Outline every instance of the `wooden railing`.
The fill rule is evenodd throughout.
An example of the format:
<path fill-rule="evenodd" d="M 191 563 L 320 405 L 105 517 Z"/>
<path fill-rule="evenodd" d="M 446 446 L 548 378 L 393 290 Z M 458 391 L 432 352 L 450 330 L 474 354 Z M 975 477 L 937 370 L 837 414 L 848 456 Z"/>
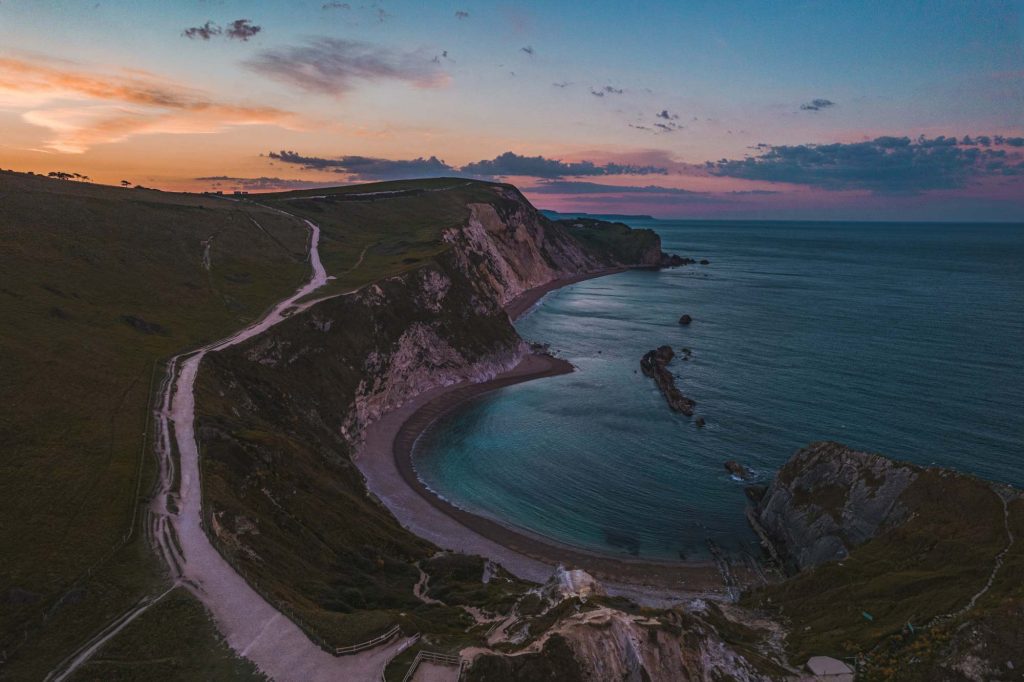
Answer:
<path fill-rule="evenodd" d="M 413 677 L 418 666 L 423 662 L 427 662 L 456 667 L 459 667 L 459 674 L 461 680 L 462 666 L 463 662 L 460 656 L 435 652 L 420 650 L 415 657 L 402 681 L 403 682 L 409 682 Z"/>
<path fill-rule="evenodd" d="M 336 656 L 348 655 L 375 647 L 393 638 L 401 632 L 400 625 L 396 625 L 384 633 L 374 638 L 358 644 L 335 648 L 334 652 Z"/>

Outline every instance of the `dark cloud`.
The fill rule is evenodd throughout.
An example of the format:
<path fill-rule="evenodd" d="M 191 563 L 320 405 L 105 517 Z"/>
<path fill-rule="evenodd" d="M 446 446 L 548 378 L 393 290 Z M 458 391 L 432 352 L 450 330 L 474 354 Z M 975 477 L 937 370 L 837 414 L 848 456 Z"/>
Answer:
<path fill-rule="evenodd" d="M 455 18 L 462 20 L 470 18 L 470 12 L 462 10 L 457 10 L 454 14 Z"/>
<path fill-rule="evenodd" d="M 535 52 L 534 48 L 531 46 L 525 46 L 521 48 L 520 47 L 520 51 L 525 53 L 530 56 L 534 56 Z"/>
<path fill-rule="evenodd" d="M 335 9 L 344 10 L 350 10 L 351 8 L 350 4 L 345 2 L 339 2 L 335 0 L 335 1 L 325 3 L 321 6 L 323 10 L 331 10 Z"/>
<path fill-rule="evenodd" d="M 219 26 L 211 21 L 207 21 L 204 25 L 196 27 L 187 28 L 181 32 L 183 36 L 190 39 L 200 39 L 205 41 L 209 40 L 213 37 L 221 34 L 222 30 Z"/>
<path fill-rule="evenodd" d="M 807 111 L 817 111 L 835 106 L 835 103 L 827 99 L 821 98 L 817 98 L 808 103 L 801 104 L 799 109 Z"/>
<path fill-rule="evenodd" d="M 401 80 L 423 87 L 441 85 L 445 76 L 432 60 L 420 53 L 397 52 L 387 48 L 362 42 L 330 38 L 316 38 L 303 45 L 266 50 L 244 63 L 250 70 L 311 92 L 341 95 L 352 89 L 357 81 L 373 81 L 385 79 Z"/>
<path fill-rule="evenodd" d="M 530 157 L 507 152 L 492 159 L 470 163 L 460 168 L 454 167 L 434 157 L 405 160 L 394 160 L 357 156 L 346 156 L 331 158 L 302 155 L 293 151 L 281 151 L 268 153 L 270 158 L 283 163 L 297 165 L 310 170 L 323 170 L 354 175 L 361 179 L 390 179 L 447 175 L 460 175 L 487 178 L 516 176 L 555 179 L 571 176 L 595 176 L 668 174 L 665 167 L 611 163 L 600 165 L 590 161 L 565 162 L 540 156 Z"/>
<path fill-rule="evenodd" d="M 208 21 L 201 26 L 186 28 L 181 35 L 190 39 L 199 39 L 207 41 L 216 36 L 223 35 L 229 39 L 247 41 L 262 30 L 260 26 L 252 24 L 249 19 L 239 19 L 232 22 L 224 29 L 212 21 Z"/>
<path fill-rule="evenodd" d="M 453 174 L 456 169 L 433 156 L 408 160 L 392 160 L 360 156 L 344 156 L 337 158 L 328 158 L 304 156 L 292 151 L 280 151 L 267 154 L 270 158 L 289 164 L 294 164 L 310 170 L 323 170 L 350 175 L 359 180 L 382 180 L 414 178 Z"/>
<path fill-rule="evenodd" d="M 556 82 L 552 84 L 555 87 L 564 89 L 565 88 L 571 85 L 572 85 L 572 83 L 567 81 L 563 81 L 559 82 Z"/>
<path fill-rule="evenodd" d="M 648 124 L 632 123 L 628 123 L 629 127 L 640 130 L 656 133 L 671 133 L 685 128 L 676 122 L 680 117 L 676 114 L 671 113 L 666 109 L 664 109 L 654 115 L 658 120 Z"/>
<path fill-rule="evenodd" d="M 1024 174 L 1024 164 L 1019 153 L 1007 154 L 1005 150 L 983 149 L 975 144 L 961 145 L 955 137 L 917 138 L 885 136 L 858 143 L 817 144 L 770 146 L 758 145 L 761 154 L 740 160 L 725 159 L 705 165 L 711 174 L 754 180 L 800 184 L 834 190 L 868 190 L 878 193 L 901 193 L 960 188 L 984 176 Z M 996 136 L 992 139 L 998 144 L 1024 147 L 1024 138 L 1000 138 Z M 1020 145 L 1012 143 L 1020 139 Z"/>
<path fill-rule="evenodd" d="M 617 88 L 610 85 L 599 88 L 591 88 L 591 94 L 598 97 L 603 97 L 609 94 L 621 95 L 624 91 L 623 89 Z"/>
<path fill-rule="evenodd" d="M 599 165 L 589 161 L 573 162 L 565 162 L 540 156 L 532 157 L 522 156 L 509 151 L 490 160 L 483 160 L 468 164 L 461 169 L 463 173 L 484 177 L 523 176 L 554 179 L 569 176 L 636 175 L 663 174 L 668 173 L 665 168 L 650 166 L 627 165 L 612 163 Z"/>
<path fill-rule="evenodd" d="M 238 40 L 246 41 L 262 31 L 262 26 L 252 24 L 250 20 L 246 19 L 239 19 L 230 23 L 225 31 L 226 38 Z"/>
<path fill-rule="evenodd" d="M 255 178 L 224 176 L 195 177 L 196 181 L 209 183 L 213 189 L 228 188 L 235 188 L 247 190 L 270 190 L 301 189 L 334 186 L 337 182 L 327 182 L 297 179 L 285 179 L 274 177 L 259 177 Z"/>

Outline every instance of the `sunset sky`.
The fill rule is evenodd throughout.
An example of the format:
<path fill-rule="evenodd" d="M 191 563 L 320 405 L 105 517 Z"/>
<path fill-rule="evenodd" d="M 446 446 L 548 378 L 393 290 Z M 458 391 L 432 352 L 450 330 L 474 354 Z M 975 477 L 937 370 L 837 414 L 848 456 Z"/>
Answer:
<path fill-rule="evenodd" d="M 542 208 L 679 217 L 794 219 L 1024 220 L 1024 2 L 973 1 L 613 2 L 309 2 L 0 0 L 0 167 L 33 172 L 74 171 L 105 183 L 129 182 L 167 189 L 282 189 L 410 177 L 458 175 L 512 181 Z"/>

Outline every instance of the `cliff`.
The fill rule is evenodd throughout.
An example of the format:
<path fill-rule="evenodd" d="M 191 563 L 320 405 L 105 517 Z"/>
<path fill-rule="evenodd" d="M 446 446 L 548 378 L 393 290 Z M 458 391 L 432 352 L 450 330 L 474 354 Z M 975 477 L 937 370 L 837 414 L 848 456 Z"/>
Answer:
<path fill-rule="evenodd" d="M 511 186 L 460 183 L 455 190 L 408 193 L 365 206 L 352 199 L 343 202 L 303 200 L 299 209 L 315 215 L 322 226 L 349 226 L 348 218 L 361 210 L 359 228 L 367 229 L 366 215 L 388 216 L 381 223 L 381 240 L 392 234 L 391 217 L 414 215 L 421 223 L 416 237 L 434 253 L 411 268 L 369 282 L 348 293 L 327 298 L 248 342 L 206 357 L 197 382 L 197 425 L 203 460 L 205 511 L 213 540 L 238 570 L 308 630 L 336 645 L 362 641 L 399 621 L 414 633 L 441 626 L 414 620 L 416 563 L 433 553 L 431 546 L 402 529 L 385 508 L 370 497 L 351 459 L 366 426 L 391 409 L 432 388 L 465 381 L 481 381 L 515 365 L 528 350 L 502 307 L 526 290 L 562 278 L 611 267 L 655 264 L 660 258 L 660 242 L 652 231 L 636 231 L 638 246 L 625 256 L 591 249 L 567 227 L 545 219 Z M 386 249 L 373 242 L 363 253 L 367 260 L 379 254 L 398 262 L 417 245 L 405 243 Z M 340 243 L 350 235 L 339 230 L 324 237 Z M 425 224 L 430 214 L 437 217 L 437 226 Z M 591 236 L 602 226 L 587 227 Z"/>
<path fill-rule="evenodd" d="M 837 443 L 819 442 L 800 450 L 783 466 L 757 505 L 753 518 L 773 544 L 776 552 L 798 570 L 845 558 L 851 549 L 865 542 L 884 530 L 900 523 L 907 518 L 909 511 L 900 496 L 918 476 L 920 468 L 895 462 L 879 455 L 856 451 Z"/>

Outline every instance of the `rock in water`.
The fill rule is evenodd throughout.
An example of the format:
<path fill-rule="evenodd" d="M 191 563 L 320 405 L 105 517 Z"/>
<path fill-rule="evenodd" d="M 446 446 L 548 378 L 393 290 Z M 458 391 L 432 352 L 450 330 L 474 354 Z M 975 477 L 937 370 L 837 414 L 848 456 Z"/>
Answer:
<path fill-rule="evenodd" d="M 700 262 L 701 265 L 706 265 L 710 264 L 710 261 L 707 259 L 701 259 Z"/>
<path fill-rule="evenodd" d="M 727 471 L 734 476 L 743 480 L 749 480 L 752 475 L 750 470 L 743 465 L 733 460 L 729 460 L 724 463 L 724 466 Z"/>
<path fill-rule="evenodd" d="M 692 416 L 696 403 L 682 394 L 676 386 L 674 377 L 671 372 L 667 370 L 667 366 L 674 356 L 674 352 L 670 346 L 664 345 L 655 350 L 652 350 L 645 354 L 641 360 L 640 365 L 641 369 L 646 376 L 653 378 L 664 396 L 670 408 L 687 416 Z"/>
<path fill-rule="evenodd" d="M 700 416 L 701 417 L 697 417 L 695 421 L 695 425 L 699 428 L 700 428 L 704 427 L 706 423 L 704 417 Z"/>
<path fill-rule="evenodd" d="M 678 267 L 679 266 L 692 264 L 696 262 L 694 259 L 683 257 L 676 254 L 669 254 L 662 251 L 660 265 L 664 268 Z"/>
<path fill-rule="evenodd" d="M 692 321 L 692 317 L 688 314 L 683 314 L 679 319 L 679 325 L 689 325 Z"/>

